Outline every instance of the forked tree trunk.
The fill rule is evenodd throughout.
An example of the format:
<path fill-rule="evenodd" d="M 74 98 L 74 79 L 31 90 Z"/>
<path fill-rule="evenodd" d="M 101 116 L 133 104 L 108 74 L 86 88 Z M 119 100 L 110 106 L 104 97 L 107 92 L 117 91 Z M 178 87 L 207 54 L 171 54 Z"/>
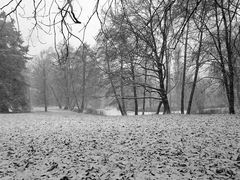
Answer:
<path fill-rule="evenodd" d="M 168 11 L 164 12 L 164 31 L 162 32 L 163 40 L 161 49 L 160 54 L 160 58 L 158 64 L 158 73 L 160 84 L 160 94 L 164 110 L 163 109 L 163 114 L 171 114 L 170 107 L 167 95 L 167 91 L 164 85 L 164 81 L 165 79 L 163 71 L 164 71 L 163 62 L 165 61 L 163 61 L 165 54 L 166 52 L 167 54 L 167 44 L 168 28 L 167 24 L 168 18 Z M 167 73 L 166 71 L 165 73 Z"/>
<path fill-rule="evenodd" d="M 160 71 L 159 76 L 160 76 L 159 79 L 161 80 L 160 83 L 160 93 L 162 104 L 164 109 L 163 110 L 163 114 L 170 114 L 171 112 L 169 103 L 166 90 L 165 89 L 163 77 L 162 71 Z"/>
<path fill-rule="evenodd" d="M 170 114 L 171 112 L 169 103 L 167 95 L 167 92 L 165 90 L 163 81 L 161 81 L 160 84 L 160 89 L 162 89 L 161 93 L 160 91 L 161 97 L 161 101 L 164 109 L 163 110 L 163 114 Z M 160 104 L 159 106 L 161 106 Z"/>
<path fill-rule="evenodd" d="M 164 106 L 163 114 L 170 114 L 171 113 L 170 108 L 169 102 L 167 96 L 167 94 L 166 94 L 162 97 L 163 99 L 162 98 L 163 108 Z"/>

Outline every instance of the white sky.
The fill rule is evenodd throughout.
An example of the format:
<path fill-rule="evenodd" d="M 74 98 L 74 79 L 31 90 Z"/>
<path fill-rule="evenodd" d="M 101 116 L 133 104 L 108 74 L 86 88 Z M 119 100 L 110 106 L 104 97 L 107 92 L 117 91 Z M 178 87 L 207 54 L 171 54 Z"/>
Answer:
<path fill-rule="evenodd" d="M 37 31 L 34 32 L 31 37 L 30 41 L 28 41 L 29 37 L 29 34 L 33 26 L 33 21 L 29 19 L 20 17 L 19 14 L 29 17 L 30 16 L 32 16 L 33 10 L 32 0 L 23 0 L 22 8 L 23 7 L 25 11 L 24 13 L 21 9 L 18 11 L 19 23 L 19 28 L 22 34 L 22 36 L 26 44 L 29 44 L 30 49 L 29 50 L 29 54 L 32 55 L 38 55 L 42 50 L 47 49 L 52 46 L 53 47 L 54 45 L 53 30 L 48 34 L 44 33 L 43 31 L 39 31 L 38 36 L 40 37 L 37 37 Z M 82 7 L 82 12 L 80 17 L 79 20 L 83 23 L 80 25 L 75 25 L 74 27 L 74 31 L 77 32 L 81 29 L 93 12 L 96 2 L 96 0 L 79 0 L 79 4 L 74 4 L 74 9 L 78 9 L 80 10 Z M 96 16 L 96 14 L 91 20 L 87 28 L 85 36 L 85 42 L 86 42 L 92 46 L 96 43 L 95 42 L 94 38 L 97 34 L 99 29 L 100 29 L 100 24 Z M 77 40 L 73 40 L 71 44 L 76 47 L 80 45 L 80 42 Z M 1 7 L 5 4 L 11 0 L 0 0 L 1 1 L 0 6 Z M 102 4 L 107 0 L 100 0 L 101 4 Z M 47 4 L 48 3 L 52 2 L 50 0 L 46 0 Z M 81 37 L 82 39 L 82 34 L 78 33 L 79 37 Z M 45 19 L 44 22 L 47 23 L 48 19 Z M 76 13 L 79 13 L 80 11 L 76 11 Z M 36 0 L 37 3 L 40 0 Z M 101 11 L 99 8 L 99 12 Z M 8 10 L 10 9 L 5 9 Z"/>

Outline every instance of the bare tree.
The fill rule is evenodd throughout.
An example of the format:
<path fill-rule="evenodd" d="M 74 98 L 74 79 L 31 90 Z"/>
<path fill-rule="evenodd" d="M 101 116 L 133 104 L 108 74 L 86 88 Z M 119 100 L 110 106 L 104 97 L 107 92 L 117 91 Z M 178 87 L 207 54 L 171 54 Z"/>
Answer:
<path fill-rule="evenodd" d="M 192 101 L 193 101 L 194 92 L 196 87 L 198 76 L 200 65 L 200 60 L 202 49 L 203 39 L 204 29 L 204 23 L 206 14 L 205 7 L 206 3 L 204 0 L 204 3 L 202 5 L 201 11 L 199 19 L 200 19 L 200 27 L 196 22 L 197 20 L 195 19 L 195 24 L 197 27 L 199 31 L 198 40 L 198 49 L 196 53 L 196 58 L 194 55 L 193 58 L 194 58 L 196 63 L 195 67 L 195 71 L 193 83 L 189 99 L 187 110 L 187 114 L 190 114 L 191 110 Z M 195 17 L 193 18 L 198 18 L 199 17 Z"/>
<path fill-rule="evenodd" d="M 129 28 L 132 32 L 136 36 L 150 48 L 152 52 L 152 57 L 154 61 L 154 69 L 152 69 L 152 72 L 155 73 L 158 78 L 159 82 L 159 88 L 148 86 L 148 88 L 152 88 L 158 91 L 162 102 L 164 106 L 164 113 L 170 113 L 170 108 L 164 83 L 165 79 L 165 68 L 164 59 L 167 48 L 169 24 L 169 19 L 168 19 L 171 7 L 173 3 L 167 3 L 161 2 L 156 8 L 152 1 L 146 2 L 145 6 L 137 7 L 142 9 L 145 13 L 149 15 L 149 19 L 140 14 L 135 14 L 133 18 L 130 18 L 130 13 L 135 12 L 135 4 L 131 2 L 125 1 L 121 1 L 122 7 L 123 7 L 123 11 L 127 21 L 125 22 L 128 24 Z M 158 42 L 159 40 L 157 34 L 160 33 L 162 37 L 160 38 L 162 39 L 161 46 L 159 47 Z M 158 21 L 153 21 L 155 15 Z M 163 7 L 162 12 L 159 11 L 161 6 Z M 157 49 L 160 48 L 160 53 Z"/>
<path fill-rule="evenodd" d="M 240 0 L 231 1 L 227 1 L 221 0 L 222 1 L 213 0 L 209 6 L 211 7 L 212 11 L 209 11 L 209 15 L 211 18 L 211 23 L 205 24 L 205 28 L 207 29 L 210 36 L 214 44 L 217 53 L 217 57 L 214 53 L 210 53 L 216 61 L 214 63 L 218 64 L 221 71 L 228 101 L 229 113 L 234 114 L 235 113 L 234 106 L 234 69 L 233 64 L 234 66 L 233 49 L 233 40 L 234 26 L 236 23 L 239 16 L 238 13 Z"/>
<path fill-rule="evenodd" d="M 49 90 L 48 83 L 49 79 L 48 75 L 50 71 L 50 58 L 48 52 L 49 51 L 43 51 L 39 54 L 41 55 L 35 59 L 36 63 L 33 67 L 32 77 L 34 80 L 34 84 L 33 82 L 32 87 L 38 90 L 40 94 L 41 98 L 41 102 L 43 103 L 44 107 L 44 111 L 47 112 L 48 110 L 48 99 L 49 95 L 48 88 Z"/>

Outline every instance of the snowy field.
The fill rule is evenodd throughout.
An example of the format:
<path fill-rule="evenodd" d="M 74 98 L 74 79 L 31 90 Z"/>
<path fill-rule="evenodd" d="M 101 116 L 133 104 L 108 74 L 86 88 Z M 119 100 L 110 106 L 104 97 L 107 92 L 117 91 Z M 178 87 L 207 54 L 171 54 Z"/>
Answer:
<path fill-rule="evenodd" d="M 41 112 L 37 112 L 26 114 L 0 114 L 0 179 L 19 179 L 30 180 L 34 179 L 38 180 L 47 179 L 66 180 L 71 179 L 78 180 L 103 179 L 136 180 L 171 179 L 175 180 L 190 179 L 240 179 L 240 116 L 236 115 L 232 116 L 228 115 L 193 115 L 189 116 L 173 115 L 168 115 L 164 116 L 158 115 L 120 117 L 116 116 L 100 116 L 86 115 L 63 111 L 53 111 L 47 113 Z"/>

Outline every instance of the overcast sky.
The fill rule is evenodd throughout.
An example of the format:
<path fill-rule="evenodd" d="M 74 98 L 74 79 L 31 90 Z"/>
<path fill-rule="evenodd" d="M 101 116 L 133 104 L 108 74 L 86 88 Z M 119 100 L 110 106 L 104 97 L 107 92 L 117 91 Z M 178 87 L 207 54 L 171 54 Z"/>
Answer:
<path fill-rule="evenodd" d="M 53 31 L 52 31 L 48 34 L 47 34 L 42 31 L 38 31 L 38 37 L 37 35 L 37 31 L 35 31 L 32 35 L 30 39 L 29 40 L 29 35 L 34 23 L 32 20 L 18 16 L 19 22 L 19 27 L 26 44 L 28 43 L 30 48 L 29 54 L 32 55 L 36 55 L 40 53 L 40 51 L 54 45 Z M 88 20 L 88 19 L 93 12 L 96 2 L 96 0 L 82 0 L 78 2 L 80 4 L 74 4 L 74 8 L 79 10 L 81 5 L 82 11 L 81 15 L 79 20 L 83 23 L 80 25 L 74 26 L 74 32 L 78 32 Z M 95 43 L 94 37 L 96 36 L 100 27 L 99 21 L 98 20 L 96 16 L 94 16 L 91 20 L 88 26 L 86 31 L 85 42 L 86 42 L 91 45 L 94 45 Z M 18 15 L 20 14 L 26 16 L 24 17 L 28 17 L 32 15 L 33 9 L 32 0 L 23 0 L 22 8 L 26 11 L 24 12 L 21 10 L 18 11 Z M 79 41 L 77 40 L 73 40 L 71 44 L 75 47 L 79 45 Z M 11 0 L 1 0 L 1 2 L 0 6 L 4 6 L 2 5 L 5 4 Z M 79 33 L 77 34 L 81 37 L 83 36 Z M 52 1 L 46 0 L 47 3 Z M 101 3 L 106 0 L 102 0 Z M 47 20 L 46 18 L 46 24 L 47 22 L 48 18 Z"/>

